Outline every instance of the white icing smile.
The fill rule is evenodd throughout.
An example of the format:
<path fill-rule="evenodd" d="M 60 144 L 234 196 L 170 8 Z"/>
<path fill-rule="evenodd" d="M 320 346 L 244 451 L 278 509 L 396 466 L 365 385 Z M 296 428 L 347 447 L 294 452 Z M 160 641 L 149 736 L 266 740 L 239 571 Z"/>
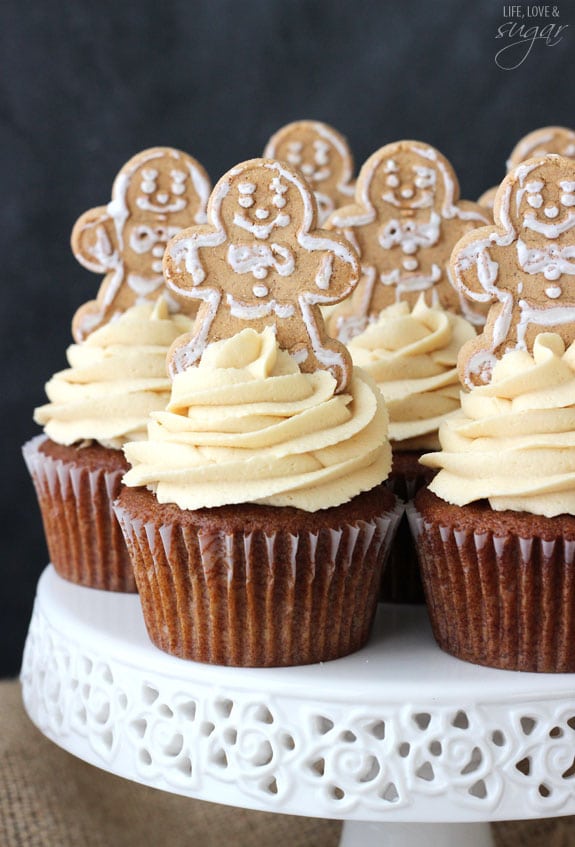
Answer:
<path fill-rule="evenodd" d="M 141 210 L 164 214 L 167 213 L 174 213 L 179 212 L 186 208 L 187 204 L 187 200 L 183 197 L 175 198 L 171 204 L 168 204 L 169 195 L 161 193 L 156 195 L 156 199 L 157 203 L 153 203 L 148 197 L 140 196 L 137 198 L 136 203 Z"/>
<path fill-rule="evenodd" d="M 262 240 L 266 240 L 275 228 L 282 228 L 288 226 L 291 221 L 290 215 L 280 211 L 272 220 L 265 223 L 259 223 L 251 220 L 242 213 L 235 212 L 233 221 L 234 225 L 252 234 L 256 238 Z"/>
<path fill-rule="evenodd" d="M 530 212 L 526 213 L 523 222 L 523 228 L 537 233 L 542 235 L 548 239 L 555 239 L 564 233 L 570 231 L 575 225 L 575 211 L 570 211 L 564 220 L 560 222 L 547 223 L 539 219 L 535 214 Z M 555 215 L 548 215 L 548 217 L 555 217 Z"/>

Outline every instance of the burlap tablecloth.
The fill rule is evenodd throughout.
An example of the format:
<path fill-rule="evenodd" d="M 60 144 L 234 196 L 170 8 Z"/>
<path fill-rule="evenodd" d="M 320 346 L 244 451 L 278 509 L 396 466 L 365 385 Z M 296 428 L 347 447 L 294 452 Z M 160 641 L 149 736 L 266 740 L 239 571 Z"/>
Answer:
<path fill-rule="evenodd" d="M 0 847 L 165 847 L 219 847 L 223 844 L 240 847 L 337 847 L 341 828 L 340 822 L 248 811 L 189 799 L 151 789 L 108 774 L 74 758 L 43 737 L 28 719 L 22 706 L 19 683 L 12 681 L 0 681 Z M 498 847 L 573 847 L 575 843 L 575 817 L 536 821 L 498 823 L 493 826 Z"/>

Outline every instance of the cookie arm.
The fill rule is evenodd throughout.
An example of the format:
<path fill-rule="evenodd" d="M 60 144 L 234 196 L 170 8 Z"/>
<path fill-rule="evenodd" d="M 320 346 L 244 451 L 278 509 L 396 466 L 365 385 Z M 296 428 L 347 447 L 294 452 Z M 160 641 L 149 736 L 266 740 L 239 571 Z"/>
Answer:
<path fill-rule="evenodd" d="M 498 299 L 496 284 L 499 271 L 499 263 L 493 259 L 490 249 L 492 242 L 490 236 L 493 232 L 493 227 L 484 227 L 472 231 L 461 238 L 456 244 L 452 252 L 449 267 L 451 278 L 460 292 L 470 299 L 480 303 L 487 304 Z"/>
<path fill-rule="evenodd" d="M 77 220 L 72 230 L 71 241 L 72 250 L 77 260 L 89 270 L 98 273 L 105 273 L 116 270 L 121 261 L 118 248 L 114 222 L 108 212 L 107 207 L 97 207 L 87 211 Z"/>

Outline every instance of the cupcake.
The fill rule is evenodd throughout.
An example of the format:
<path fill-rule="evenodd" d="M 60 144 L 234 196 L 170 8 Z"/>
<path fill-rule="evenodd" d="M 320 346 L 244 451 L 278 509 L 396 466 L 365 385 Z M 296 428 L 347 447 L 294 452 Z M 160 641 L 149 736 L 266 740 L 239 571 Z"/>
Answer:
<path fill-rule="evenodd" d="M 400 302 L 383 309 L 378 318 L 348 343 L 353 362 L 372 376 L 384 396 L 389 416 L 389 436 L 393 453 L 393 463 L 387 484 L 405 502 L 411 500 L 418 489 L 431 480 L 434 471 L 419 464 L 421 453 L 439 448 L 438 431 L 440 423 L 459 408 L 460 387 L 457 370 L 457 356 L 461 346 L 476 336 L 473 326 L 464 319 L 439 307 L 428 307 L 421 295 L 411 311 L 407 302 Z M 381 599 L 385 601 L 420 603 L 424 599 L 415 549 L 408 524 L 405 518 L 400 525 L 384 576 Z"/>
<path fill-rule="evenodd" d="M 204 222 L 210 185 L 203 167 L 192 157 L 174 148 L 158 147 L 139 152 L 123 166 L 114 181 L 110 203 L 87 211 L 77 220 L 72 233 L 72 249 L 79 262 L 92 271 L 104 274 L 96 299 L 83 304 L 75 314 L 71 328 L 76 343 L 66 351 L 70 367 L 54 376 L 46 386 L 50 403 L 37 409 L 34 416 L 45 432 L 24 446 L 24 455 L 38 495 L 51 562 L 60 575 L 79 584 L 107 590 L 136 591 L 128 554 L 111 507 L 127 465 L 121 449 L 125 441 L 144 437 L 149 412 L 165 408 L 171 386 L 165 370 L 165 354 L 173 341 L 192 326 L 189 318 L 175 314 L 179 309 L 164 287 L 162 258 L 167 240 L 192 222 Z"/>
<path fill-rule="evenodd" d="M 222 177 L 208 201 L 208 226 L 188 229 L 170 241 L 163 261 L 167 284 L 177 297 L 202 300 L 191 334 L 175 342 L 168 358 L 174 384 L 167 411 L 152 414 L 147 440 L 124 445 L 130 468 L 115 507 L 131 555 L 148 633 L 157 647 L 183 658 L 228 665 L 281 666 L 333 660 L 360 648 L 368 638 L 376 607 L 382 568 L 399 513 L 395 495 L 383 484 L 391 464 L 384 400 L 370 377 L 353 368 L 346 346 L 325 334 L 319 307 L 345 297 L 359 278 L 357 256 L 344 238 L 315 228 L 316 201 L 302 174 L 284 163 L 259 158 L 237 166 Z"/>
<path fill-rule="evenodd" d="M 512 670 L 554 672 L 575 672 L 575 494 L 575 343 L 567 349 L 558 334 L 544 333 L 536 337 L 532 355 L 526 351 L 510 351 L 494 366 L 491 382 L 462 395 L 461 411 L 440 426 L 441 451 L 422 456 L 424 465 L 439 471 L 428 487 L 417 493 L 411 517 L 418 537 L 422 571 L 434 634 L 440 647 L 459 658 L 478 664 Z"/>
<path fill-rule="evenodd" d="M 335 380 L 327 371 L 303 374 L 288 353 L 279 349 L 272 329 L 260 333 L 248 328 L 231 338 L 209 344 L 198 365 L 175 375 L 167 411 L 153 413 L 147 440 L 125 444 L 124 452 L 131 466 L 115 508 L 130 552 L 150 639 L 160 648 L 179 657 L 205 662 L 249 666 L 280 666 L 325 661 L 358 650 L 370 633 L 385 555 L 398 515 L 395 496 L 382 482 L 390 469 L 390 449 L 385 435 L 387 418 L 381 396 L 371 381 L 358 370 L 347 394 L 334 394 Z"/>
<path fill-rule="evenodd" d="M 73 582 L 99 589 L 132 592 L 136 590 L 131 564 L 111 504 L 119 490 L 121 479 L 128 467 L 121 448 L 125 441 L 145 437 L 148 413 L 164 408 L 169 398 L 170 382 L 165 369 L 166 353 L 173 340 L 190 327 L 190 320 L 181 315 L 170 316 L 165 301 L 161 298 L 157 303 L 134 306 L 116 320 L 97 329 L 83 343 L 71 345 L 66 353 L 70 367 L 54 375 L 45 387 L 50 403 L 35 409 L 34 420 L 44 428 L 44 434 L 34 438 L 23 447 L 24 457 L 33 480 L 42 516 L 50 559 L 59 575 Z"/>

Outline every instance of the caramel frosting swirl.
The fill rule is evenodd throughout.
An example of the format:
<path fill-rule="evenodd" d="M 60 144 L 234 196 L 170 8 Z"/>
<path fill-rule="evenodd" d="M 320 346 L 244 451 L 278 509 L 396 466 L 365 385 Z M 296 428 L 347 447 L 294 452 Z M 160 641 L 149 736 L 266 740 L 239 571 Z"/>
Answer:
<path fill-rule="evenodd" d="M 165 411 L 152 413 L 148 429 L 148 440 L 125 444 L 125 454 L 132 467 L 123 480 L 127 486 L 146 486 L 155 492 L 159 503 L 174 503 L 184 510 L 246 502 L 296 507 L 310 512 L 338 505 L 384 481 L 390 471 L 391 451 L 387 437 L 387 413 L 379 391 L 367 375 L 355 370 L 348 394 L 336 394 L 336 380 L 326 371 L 302 373 L 292 356 L 278 348 L 273 329 L 267 328 L 260 334 L 249 327 L 231 338 L 209 344 L 197 366 L 189 368 L 174 376 L 171 399 Z"/>
<path fill-rule="evenodd" d="M 411 312 L 406 302 L 399 302 L 383 310 L 376 321 L 348 343 L 353 362 L 371 375 L 384 396 L 390 419 L 389 436 L 393 446 L 403 450 L 437 449 L 439 445 L 437 431 L 442 421 L 459 408 L 460 386 L 457 371 L 457 355 L 462 344 L 475 336 L 475 331 L 469 322 L 438 307 L 428 307 L 421 295 Z"/>
<path fill-rule="evenodd" d="M 427 466 L 440 469 L 430 486 L 431 490 L 448 502 L 459 505 L 486 498 L 494 510 L 510 509 L 550 517 L 565 513 L 575 514 L 575 341 L 566 351 L 561 336 L 551 333 L 541 333 L 535 340 L 532 355 L 525 351 L 510 351 L 494 367 L 491 383 L 462 394 L 460 412 L 445 422 L 440 429 L 441 451 L 422 456 L 421 462 Z"/>
<path fill-rule="evenodd" d="M 55 374 L 45 386 L 50 403 L 35 409 L 34 419 L 51 439 L 64 445 L 95 441 L 107 447 L 120 450 L 125 441 L 146 438 L 148 416 L 151 412 L 165 408 L 170 396 L 170 382 L 166 369 L 166 355 L 171 344 L 177 337 L 190 330 L 191 321 L 183 315 L 170 315 L 165 300 L 161 298 L 154 304 L 148 303 L 132 307 L 117 319 L 101 327 L 79 344 L 70 345 L 66 354 L 70 367 Z"/>

